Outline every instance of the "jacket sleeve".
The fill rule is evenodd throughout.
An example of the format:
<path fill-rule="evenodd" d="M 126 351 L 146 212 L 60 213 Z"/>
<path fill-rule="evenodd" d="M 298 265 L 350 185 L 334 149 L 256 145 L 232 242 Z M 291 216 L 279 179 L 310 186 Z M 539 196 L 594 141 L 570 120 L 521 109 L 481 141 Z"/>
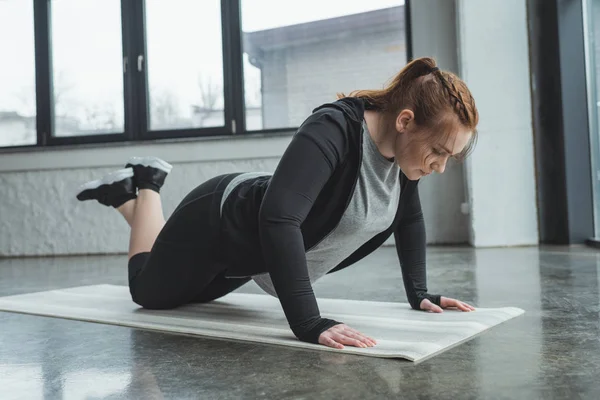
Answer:
<path fill-rule="evenodd" d="M 408 300 L 412 308 L 416 310 L 420 310 L 420 304 L 422 300 L 427 298 L 436 305 L 440 305 L 440 295 L 432 295 L 427 293 L 426 269 L 426 235 L 423 215 L 418 190 L 417 186 L 404 207 L 403 215 L 394 233 L 396 248 L 402 272 L 405 289 Z"/>
<path fill-rule="evenodd" d="M 298 130 L 281 159 L 265 194 L 259 214 L 259 231 L 262 250 L 268 272 L 291 329 L 298 339 L 316 344 L 321 333 L 340 322 L 321 318 L 308 273 L 303 236 L 300 228 L 320 192 L 342 159 L 345 142 L 344 128 L 334 118 L 327 114 L 312 114 Z"/>

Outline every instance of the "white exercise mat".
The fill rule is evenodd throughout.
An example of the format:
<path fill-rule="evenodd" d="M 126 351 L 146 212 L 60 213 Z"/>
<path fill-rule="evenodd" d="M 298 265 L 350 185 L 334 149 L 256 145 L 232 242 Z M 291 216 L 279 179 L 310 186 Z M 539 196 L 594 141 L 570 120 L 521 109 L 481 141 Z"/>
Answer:
<path fill-rule="evenodd" d="M 211 303 L 189 305 L 172 310 L 146 310 L 133 303 L 127 287 L 110 285 L 95 285 L 5 297 L 0 297 L 0 310 L 149 329 L 161 331 L 304 348 L 386 358 L 403 358 L 413 361 L 422 361 L 470 339 L 476 335 L 492 327 L 524 313 L 521 309 L 509 307 L 505 308 L 480 308 L 473 312 L 463 312 L 451 310 L 438 314 L 415 311 L 403 303 L 360 301 L 322 298 L 318 300 L 322 316 L 342 322 L 377 340 L 378 346 L 364 349 L 347 346 L 342 350 L 302 342 L 296 339 L 289 328 L 278 299 L 265 295 L 232 293 Z"/>

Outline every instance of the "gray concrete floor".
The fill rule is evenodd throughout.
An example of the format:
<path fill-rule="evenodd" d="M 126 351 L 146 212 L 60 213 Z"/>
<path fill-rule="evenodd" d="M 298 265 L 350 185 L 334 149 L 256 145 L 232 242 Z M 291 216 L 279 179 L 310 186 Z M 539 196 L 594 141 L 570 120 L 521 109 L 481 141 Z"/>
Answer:
<path fill-rule="evenodd" d="M 479 307 L 517 306 L 526 310 L 525 315 L 509 321 L 457 347 L 419 364 L 409 362 L 208 339 L 75 321 L 0 312 L 0 399 L 95 399 L 99 398 L 248 399 L 369 399 L 374 398 L 435 399 L 600 399 L 600 253 L 586 248 L 541 248 L 483 249 L 431 247 L 428 254 L 430 291 L 465 300 Z M 126 285 L 126 257 L 122 256 L 0 259 L 0 296 L 101 283 Z M 349 269 L 326 277 L 314 287 L 317 296 L 380 301 L 406 301 L 399 267 L 393 248 L 384 248 Z M 253 283 L 241 288 L 240 292 L 261 293 Z"/>

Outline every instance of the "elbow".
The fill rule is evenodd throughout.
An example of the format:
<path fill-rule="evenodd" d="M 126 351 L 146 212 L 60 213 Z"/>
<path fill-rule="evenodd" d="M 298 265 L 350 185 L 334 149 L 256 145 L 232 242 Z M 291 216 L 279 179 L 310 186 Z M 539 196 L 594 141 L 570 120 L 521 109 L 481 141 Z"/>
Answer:
<path fill-rule="evenodd" d="M 270 210 L 266 207 L 263 206 L 259 211 L 258 218 L 258 224 L 259 230 L 263 230 L 276 225 L 281 222 L 281 216 L 272 210 Z"/>
<path fill-rule="evenodd" d="M 278 214 L 281 214 L 281 210 L 277 210 L 273 201 L 269 201 L 269 198 L 264 198 L 258 212 L 258 222 L 259 226 L 264 225 L 276 220 Z"/>
<path fill-rule="evenodd" d="M 257 218 L 258 225 L 259 231 L 263 231 L 265 229 L 270 225 L 271 225 L 277 220 L 277 216 L 273 211 L 272 207 L 270 207 L 264 201 L 259 210 Z"/>
<path fill-rule="evenodd" d="M 300 225 L 300 219 L 285 210 L 281 210 L 280 207 L 273 205 L 269 203 L 263 203 L 259 211 L 258 216 L 258 225 L 261 230 L 269 227 L 285 225 L 299 227 Z"/>
<path fill-rule="evenodd" d="M 405 226 L 410 225 L 416 223 L 424 222 L 424 216 L 422 211 L 419 211 L 419 212 L 409 215 L 402 219 L 400 225 Z"/>

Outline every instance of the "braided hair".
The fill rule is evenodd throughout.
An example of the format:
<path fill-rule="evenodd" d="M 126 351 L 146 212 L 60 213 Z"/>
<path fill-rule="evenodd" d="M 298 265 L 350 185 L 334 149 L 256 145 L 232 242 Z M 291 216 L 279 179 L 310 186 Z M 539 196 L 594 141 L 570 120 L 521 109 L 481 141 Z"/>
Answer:
<path fill-rule="evenodd" d="M 472 132 L 471 139 L 460 154 L 453 157 L 461 161 L 473 150 L 477 136 L 476 128 L 479 121 L 479 116 L 473 96 L 465 83 L 456 75 L 448 71 L 440 70 L 433 59 L 428 57 L 422 57 L 409 62 L 382 90 L 358 90 L 350 93 L 349 97 L 358 97 L 364 99 L 368 109 L 374 109 L 386 115 L 390 121 L 389 126 L 401 110 L 407 108 L 413 111 L 416 124 L 421 127 L 428 128 L 437 135 L 446 134 L 452 130 L 448 123 L 454 123 L 455 119 L 447 117 L 455 115 L 462 126 Z M 338 94 L 338 98 L 345 97 L 345 94 Z"/>

